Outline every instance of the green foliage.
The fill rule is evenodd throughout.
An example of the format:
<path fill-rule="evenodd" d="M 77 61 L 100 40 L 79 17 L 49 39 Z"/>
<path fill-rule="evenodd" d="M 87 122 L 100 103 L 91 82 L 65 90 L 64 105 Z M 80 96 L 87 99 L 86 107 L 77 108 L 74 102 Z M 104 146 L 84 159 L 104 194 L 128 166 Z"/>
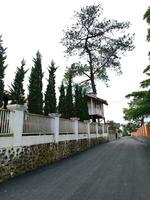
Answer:
<path fill-rule="evenodd" d="M 73 97 L 72 91 L 73 93 L 72 84 L 72 74 L 70 74 L 72 73 L 68 74 L 68 81 L 66 91 L 66 118 L 69 118 L 74 117 L 75 114 L 74 113 Z"/>
<path fill-rule="evenodd" d="M 66 53 L 70 55 L 78 55 L 82 62 L 75 63 L 71 66 L 75 76 L 82 76 L 86 77 L 86 82 L 90 82 L 93 92 L 96 93 L 96 89 L 95 80 L 98 79 L 102 80 L 106 82 L 109 80 L 107 72 L 108 69 L 114 69 L 117 73 L 121 73 L 120 61 L 121 55 L 123 55 L 126 51 L 130 51 L 134 48 L 133 43 L 133 36 L 130 36 L 126 31 L 130 26 L 130 22 L 119 22 L 115 20 L 106 20 L 105 17 L 102 21 L 102 9 L 100 5 L 92 5 L 81 8 L 80 12 L 76 12 L 74 17 L 75 21 L 71 27 L 64 31 L 64 36 L 62 40 L 62 44 L 66 47 Z"/>
<path fill-rule="evenodd" d="M 79 118 L 81 118 L 81 117 L 80 114 L 81 116 L 82 106 L 82 88 L 78 86 L 80 85 L 76 84 L 75 89 L 75 116 Z"/>
<path fill-rule="evenodd" d="M 33 58 L 34 65 L 31 70 L 31 74 L 29 79 L 29 83 L 28 90 L 29 88 L 28 103 L 28 108 L 29 112 L 37 114 L 42 114 L 43 108 L 43 102 L 42 85 L 42 81 L 43 75 L 42 70 L 41 55 L 39 51 L 37 51 L 36 56 L 37 57 Z"/>
<path fill-rule="evenodd" d="M 118 132 L 120 125 L 120 124 L 113 121 L 109 121 L 107 122 L 109 126 L 109 134 L 116 134 Z"/>
<path fill-rule="evenodd" d="M 88 111 L 87 102 L 85 96 L 85 92 L 82 87 L 77 84 L 76 83 L 75 90 L 75 113 L 76 117 L 80 118 L 81 121 L 86 120 L 90 119 L 89 118 Z"/>
<path fill-rule="evenodd" d="M 24 69 L 25 63 L 24 58 L 21 62 L 21 67 L 19 68 L 18 66 L 17 69 L 14 81 L 13 82 L 11 85 L 10 90 L 12 102 L 12 104 L 19 104 L 23 105 L 24 103 L 24 93 L 25 91 L 23 87 L 23 83 L 25 75 L 27 71 L 27 70 Z"/>
<path fill-rule="evenodd" d="M 144 16 L 144 18 L 148 24 L 149 26 L 150 24 L 150 6 L 145 13 Z M 148 28 L 147 35 L 147 41 L 150 41 L 150 28 Z"/>
<path fill-rule="evenodd" d="M 127 136 L 133 132 L 134 132 L 139 128 L 141 124 L 137 121 L 133 122 L 132 123 L 130 122 L 126 124 L 125 124 L 121 127 L 123 127 L 122 134 L 123 132 L 123 136 Z"/>
<path fill-rule="evenodd" d="M 59 90 L 60 94 L 59 98 L 58 111 L 60 113 L 61 113 L 63 118 L 67 117 L 66 116 L 66 103 L 65 88 L 63 83 L 63 81 Z"/>
<path fill-rule="evenodd" d="M 3 47 L 3 42 L 1 34 L 0 36 L 0 107 L 2 107 L 3 101 L 4 87 L 4 82 L 5 70 L 7 66 L 5 65 L 6 55 L 6 49 L 8 49 Z"/>
<path fill-rule="evenodd" d="M 145 80 L 141 82 L 140 81 L 140 86 L 143 88 L 148 88 L 150 85 L 150 78 Z M 149 65 L 144 69 L 143 73 L 144 73 L 148 76 L 150 76 L 150 65 Z"/>
<path fill-rule="evenodd" d="M 48 70 L 49 72 L 49 76 L 48 83 L 45 95 L 45 101 L 44 114 L 47 115 L 50 113 L 56 113 L 56 99 L 55 84 L 55 73 L 57 69 L 55 66 L 55 64 L 53 60 L 51 62 L 51 67 L 50 65 Z"/>
<path fill-rule="evenodd" d="M 129 108 L 125 108 L 124 111 L 124 116 L 125 120 L 127 120 L 131 122 L 137 122 L 141 124 L 141 126 L 144 122 L 144 120 L 145 118 L 150 116 L 150 88 L 149 90 L 150 82 L 150 78 L 148 78 L 149 79 L 144 80 L 140 83 L 140 87 L 146 89 L 143 91 L 134 92 L 132 93 L 127 95 L 126 97 L 128 98 L 132 98 L 129 103 Z M 144 15 L 144 18 L 150 26 L 150 7 L 149 7 Z M 150 75 L 150 65 L 149 65 L 144 69 L 143 73 L 144 73 L 149 77 Z M 150 29 L 148 29 L 148 31 L 147 40 L 150 41 Z M 149 51 L 149 55 L 150 57 L 150 53 Z"/>
<path fill-rule="evenodd" d="M 89 120 L 89 114 L 88 109 L 87 100 L 85 94 L 86 96 L 86 92 L 87 91 L 83 90 L 83 98 L 82 96 L 83 100 L 83 120 Z"/>
<path fill-rule="evenodd" d="M 124 116 L 125 120 L 132 121 L 130 122 L 139 121 L 141 124 L 141 126 L 144 122 L 144 118 L 149 117 L 150 115 L 150 90 L 148 89 L 149 90 L 141 91 L 134 92 L 130 94 L 129 94 L 125 97 L 130 98 L 131 98 L 130 102 L 128 103 L 129 107 L 124 109 Z M 149 83 L 148 79 L 141 82 L 141 87 L 146 88 L 149 86 Z"/>

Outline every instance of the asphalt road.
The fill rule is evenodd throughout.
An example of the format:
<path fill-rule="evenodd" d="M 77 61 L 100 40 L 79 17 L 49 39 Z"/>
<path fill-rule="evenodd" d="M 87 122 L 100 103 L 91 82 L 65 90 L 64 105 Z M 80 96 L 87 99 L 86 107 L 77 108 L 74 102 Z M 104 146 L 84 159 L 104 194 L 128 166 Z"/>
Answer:
<path fill-rule="evenodd" d="M 150 142 L 144 139 L 138 140 L 128 137 L 122 139 L 98 146 L 94 148 L 70 158 L 32 172 L 0 184 L 0 200 L 150 200 Z"/>

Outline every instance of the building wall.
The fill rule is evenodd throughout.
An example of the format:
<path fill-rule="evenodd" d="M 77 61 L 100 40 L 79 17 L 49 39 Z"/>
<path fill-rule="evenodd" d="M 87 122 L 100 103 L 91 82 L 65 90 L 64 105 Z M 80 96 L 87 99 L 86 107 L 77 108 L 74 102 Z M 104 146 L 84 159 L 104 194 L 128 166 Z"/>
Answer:
<path fill-rule="evenodd" d="M 103 104 L 98 104 L 94 103 L 92 99 L 90 100 L 92 101 L 88 101 L 88 109 L 89 115 L 99 115 L 104 117 L 104 111 Z"/>
<path fill-rule="evenodd" d="M 150 125 L 146 124 L 148 125 L 144 125 L 138 129 L 137 130 L 137 131 L 130 134 L 135 137 L 145 136 L 150 138 Z"/>

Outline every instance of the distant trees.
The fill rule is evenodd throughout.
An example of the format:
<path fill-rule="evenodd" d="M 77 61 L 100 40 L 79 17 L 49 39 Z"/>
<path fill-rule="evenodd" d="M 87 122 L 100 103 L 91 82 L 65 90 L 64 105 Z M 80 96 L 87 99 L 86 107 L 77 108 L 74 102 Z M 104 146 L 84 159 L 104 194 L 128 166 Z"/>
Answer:
<path fill-rule="evenodd" d="M 138 91 L 127 95 L 126 97 L 131 99 L 129 103 L 128 102 L 129 108 L 125 108 L 124 111 L 124 116 L 125 120 L 135 123 L 136 122 L 138 122 L 139 126 L 143 125 L 144 123 L 144 118 L 145 118 L 149 115 L 148 112 L 150 112 L 146 109 L 148 108 L 146 104 L 143 104 L 145 100 L 146 95 L 147 97 L 147 92 L 145 91 Z"/>
<path fill-rule="evenodd" d="M 4 82 L 5 70 L 7 66 L 5 63 L 6 59 L 6 49 L 8 49 L 3 47 L 3 42 L 1 34 L 0 36 L 0 107 L 2 107 L 3 103 L 4 88 Z"/>
<path fill-rule="evenodd" d="M 43 102 L 42 85 L 42 80 L 43 76 L 42 67 L 41 55 L 39 51 L 37 51 L 36 56 L 37 57 L 33 58 L 34 65 L 31 70 L 30 78 L 29 79 L 29 83 L 28 90 L 29 88 L 28 101 L 28 108 L 29 112 L 38 114 L 42 114 L 43 112 Z"/>
<path fill-rule="evenodd" d="M 27 70 L 24 69 L 25 64 L 25 60 L 24 59 L 21 61 L 21 65 L 20 69 L 18 66 L 17 69 L 16 73 L 13 83 L 11 85 L 10 90 L 12 102 L 10 103 L 15 104 L 19 104 L 23 105 L 24 104 L 24 100 L 25 96 L 23 95 L 25 95 L 25 91 L 23 87 L 24 78 L 27 71 Z"/>
<path fill-rule="evenodd" d="M 66 53 L 70 55 L 78 55 L 81 62 L 74 63 L 71 68 L 75 76 L 83 76 L 87 78 L 84 81 L 86 84 L 90 82 L 91 88 L 94 94 L 96 91 L 96 79 L 102 80 L 106 82 L 109 80 L 108 73 L 107 74 L 108 69 L 112 69 L 118 73 L 121 73 L 120 61 L 121 57 L 126 51 L 130 51 L 134 49 L 133 42 L 133 36 L 129 35 L 126 31 L 130 26 L 130 22 L 119 22 L 115 20 L 110 20 L 102 19 L 102 9 L 100 5 L 92 5 L 90 6 L 86 6 L 81 8 L 80 12 L 75 12 L 74 18 L 75 22 L 71 27 L 64 31 L 64 36 L 62 40 L 62 44 L 66 47 Z"/>
<path fill-rule="evenodd" d="M 132 121 L 134 122 L 129 122 L 126 124 L 122 125 L 122 130 L 123 128 L 122 132 L 123 136 L 127 136 L 133 132 L 135 132 L 140 126 L 139 122 L 137 121 Z"/>
<path fill-rule="evenodd" d="M 48 70 L 49 74 L 48 82 L 45 95 L 45 101 L 44 114 L 47 115 L 50 113 L 56 113 L 56 99 L 55 84 L 55 73 L 57 69 L 57 67 L 55 67 L 55 64 L 53 60 L 52 60 Z"/>

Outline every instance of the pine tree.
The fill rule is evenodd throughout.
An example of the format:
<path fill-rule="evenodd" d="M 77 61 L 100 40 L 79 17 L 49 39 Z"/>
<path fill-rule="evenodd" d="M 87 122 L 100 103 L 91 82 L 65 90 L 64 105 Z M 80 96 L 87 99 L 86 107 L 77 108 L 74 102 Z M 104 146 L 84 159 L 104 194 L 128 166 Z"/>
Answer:
<path fill-rule="evenodd" d="M 55 66 L 55 64 L 53 60 L 51 62 L 51 67 L 50 65 L 48 70 L 49 72 L 49 76 L 48 83 L 45 95 L 45 101 L 44 114 L 47 115 L 50 113 L 56 113 L 56 99 L 55 84 L 55 73 L 57 69 Z"/>
<path fill-rule="evenodd" d="M 66 48 L 66 54 L 71 56 L 76 55 L 77 62 L 72 65 L 72 69 L 75 73 L 75 76 L 79 76 L 86 77 L 82 82 L 90 83 L 91 88 L 93 93 L 97 94 L 96 84 L 96 80 L 101 80 L 107 83 L 109 80 L 108 71 L 109 69 L 113 70 L 119 74 L 121 74 L 121 57 L 128 51 L 132 51 L 134 48 L 133 42 L 134 36 L 127 33 L 127 31 L 130 26 L 130 22 L 121 22 L 114 20 L 102 18 L 102 9 L 101 5 L 97 5 L 90 5 L 83 7 L 81 7 L 80 11 L 75 12 L 73 17 L 74 21 L 72 25 L 65 30 L 64 31 L 64 35 L 61 42 Z"/>
<path fill-rule="evenodd" d="M 0 36 L 0 107 L 2 107 L 3 101 L 4 87 L 4 80 L 5 70 L 7 66 L 5 65 L 6 55 L 5 53 L 7 48 L 4 48 L 3 46 L 3 42 L 1 34 Z"/>
<path fill-rule="evenodd" d="M 29 85 L 28 90 L 29 88 L 28 103 L 28 108 L 29 112 L 37 114 L 42 114 L 43 106 L 43 102 L 42 85 L 42 81 L 43 75 L 42 70 L 41 55 L 39 51 L 37 51 L 36 56 L 36 58 L 33 58 L 34 65 L 31 70 L 31 74 L 29 80 Z"/>
<path fill-rule="evenodd" d="M 59 91 L 60 91 L 59 101 L 58 108 L 59 113 L 63 115 L 61 116 L 65 118 L 66 116 L 66 103 L 65 88 L 63 82 L 62 82 L 61 86 Z"/>
<path fill-rule="evenodd" d="M 70 72 L 68 75 L 68 81 L 66 95 L 66 117 L 69 118 L 73 117 L 74 115 L 74 108 L 73 101 L 72 86 L 72 75 Z"/>
<path fill-rule="evenodd" d="M 19 68 L 18 66 L 17 69 L 14 81 L 13 82 L 11 85 L 10 89 L 12 101 L 12 104 L 19 104 L 23 105 L 24 103 L 24 93 L 25 91 L 23 87 L 23 83 L 25 75 L 27 71 L 27 70 L 24 69 L 25 63 L 24 58 L 21 62 L 21 67 Z"/>

